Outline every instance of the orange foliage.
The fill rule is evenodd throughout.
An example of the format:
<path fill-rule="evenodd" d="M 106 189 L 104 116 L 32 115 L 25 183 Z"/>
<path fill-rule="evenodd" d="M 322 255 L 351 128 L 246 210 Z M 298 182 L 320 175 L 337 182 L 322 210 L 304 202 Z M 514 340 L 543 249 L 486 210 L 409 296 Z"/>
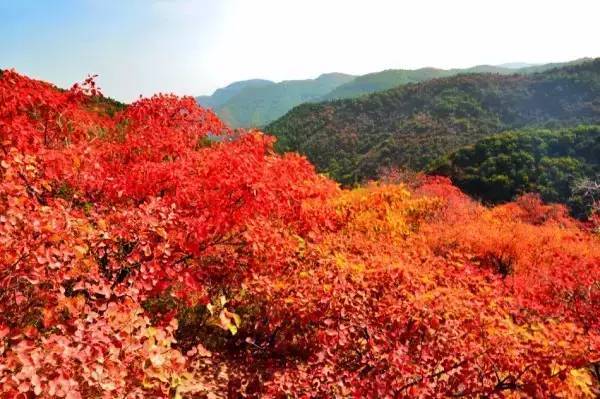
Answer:
<path fill-rule="evenodd" d="M 111 397 L 497 397 L 595 397 L 599 394 L 600 352 L 600 237 L 585 225 L 570 219 L 562 207 L 543 204 L 532 195 L 490 210 L 470 200 L 444 178 L 419 178 L 418 185 L 375 183 L 352 190 L 341 190 L 297 154 L 276 155 L 272 149 L 273 139 L 259 132 L 231 131 L 209 111 L 197 107 L 192 99 L 161 95 L 139 101 L 112 115 L 106 111 L 92 79 L 65 92 L 9 71 L 0 75 L 0 396 L 88 398 Z"/>

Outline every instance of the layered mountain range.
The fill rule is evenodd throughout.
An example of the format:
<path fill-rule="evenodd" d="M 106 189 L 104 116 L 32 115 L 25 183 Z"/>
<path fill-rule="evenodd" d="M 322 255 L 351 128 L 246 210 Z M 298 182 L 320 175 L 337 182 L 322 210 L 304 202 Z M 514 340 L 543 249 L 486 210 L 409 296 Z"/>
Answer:
<path fill-rule="evenodd" d="M 356 98 L 300 105 L 281 118 L 265 127 L 265 131 L 278 137 L 278 146 L 281 151 L 297 151 L 307 156 L 318 168 L 344 184 L 351 184 L 378 177 L 379 171 L 387 167 L 402 167 L 417 170 L 424 170 L 435 160 L 490 135 L 507 130 L 534 127 L 558 127 L 600 123 L 600 58 L 581 63 L 529 74 L 465 74 L 404 85 L 388 90 Z"/>
<path fill-rule="evenodd" d="M 416 83 L 433 79 L 453 76 L 461 74 L 490 73 L 508 75 L 516 73 L 525 74 L 544 71 L 564 64 L 552 64 L 536 65 L 521 63 L 514 63 L 497 66 L 483 65 L 461 69 L 420 68 L 415 70 L 399 69 L 391 69 L 359 76 L 336 73 L 323 74 L 315 79 L 281 81 L 277 83 L 269 80 L 255 79 L 236 82 L 217 90 L 210 96 L 200 96 L 196 98 L 200 105 L 213 109 L 221 118 L 234 127 L 261 127 L 282 116 L 292 108 L 306 102 L 314 102 L 357 97 L 375 92 L 389 89 L 409 83 Z M 585 60 L 576 60 L 571 63 L 579 63 Z"/>

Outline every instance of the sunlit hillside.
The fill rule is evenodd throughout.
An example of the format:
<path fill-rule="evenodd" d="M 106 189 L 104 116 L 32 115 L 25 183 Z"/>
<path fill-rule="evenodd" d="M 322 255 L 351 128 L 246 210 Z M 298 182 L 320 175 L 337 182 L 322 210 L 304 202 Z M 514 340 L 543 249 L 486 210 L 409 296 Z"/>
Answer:
<path fill-rule="evenodd" d="M 470 199 L 445 178 L 416 175 L 407 180 L 389 173 L 385 180 L 349 190 L 317 172 L 308 160 L 299 154 L 274 152 L 274 137 L 255 131 L 233 131 L 190 97 L 159 95 L 124 106 L 102 98 L 92 78 L 66 91 L 8 70 L 0 75 L 0 397 L 9 398 L 353 398 L 508 397 L 596 398 L 600 393 L 600 220 L 593 216 L 583 222 L 572 219 L 562 205 L 544 204 L 533 194 L 490 209 Z M 442 97 L 463 104 L 463 96 Z"/>
<path fill-rule="evenodd" d="M 432 80 L 420 83 L 406 85 L 354 99 L 300 105 L 266 127 L 266 131 L 279 137 L 278 147 L 283 151 L 297 151 L 307 156 L 320 171 L 345 184 L 351 184 L 377 178 L 382 168 L 401 167 L 424 170 L 438 159 L 493 134 L 503 131 L 535 127 L 556 128 L 581 124 L 600 124 L 600 58 L 578 64 L 527 75 L 472 74 Z"/>

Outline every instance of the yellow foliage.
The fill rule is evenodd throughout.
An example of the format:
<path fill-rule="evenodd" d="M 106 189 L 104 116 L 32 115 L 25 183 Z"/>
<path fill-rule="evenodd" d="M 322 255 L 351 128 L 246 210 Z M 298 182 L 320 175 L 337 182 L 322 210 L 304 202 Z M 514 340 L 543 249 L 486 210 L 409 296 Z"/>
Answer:
<path fill-rule="evenodd" d="M 599 392 L 594 392 L 594 383 L 591 375 L 589 371 L 585 369 L 571 369 L 567 377 L 567 386 L 570 388 L 570 392 L 566 392 L 568 397 L 593 398 L 597 398 L 597 393 Z"/>

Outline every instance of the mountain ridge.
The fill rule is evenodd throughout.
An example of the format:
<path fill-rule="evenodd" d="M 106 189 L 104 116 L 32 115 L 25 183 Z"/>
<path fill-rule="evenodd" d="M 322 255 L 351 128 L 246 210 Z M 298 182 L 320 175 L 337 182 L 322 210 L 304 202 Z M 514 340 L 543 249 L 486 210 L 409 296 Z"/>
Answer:
<path fill-rule="evenodd" d="M 318 168 L 344 184 L 350 184 L 377 177 L 380 167 L 397 166 L 421 169 L 437 158 L 491 134 L 526 126 L 566 125 L 600 123 L 600 59 L 532 74 L 466 74 L 410 84 L 356 98 L 301 105 L 291 110 L 283 117 L 265 127 L 265 131 L 278 137 L 278 148 L 282 151 L 297 151 L 307 156 Z"/>
<path fill-rule="evenodd" d="M 262 127 L 282 116 L 293 107 L 305 102 L 317 102 L 359 97 L 375 92 L 387 90 L 402 85 L 462 74 L 483 73 L 512 74 L 517 73 L 526 74 L 539 72 L 568 64 L 582 62 L 585 58 L 564 63 L 554 63 L 526 66 L 519 69 L 484 64 L 466 68 L 443 69 L 431 67 L 425 67 L 412 70 L 408 69 L 389 69 L 357 76 L 335 72 L 322 74 L 313 79 L 286 80 L 277 82 L 261 79 L 254 79 L 236 82 L 217 90 L 210 96 L 200 96 L 196 98 L 199 104 L 212 109 L 223 119 L 234 127 Z"/>
<path fill-rule="evenodd" d="M 212 95 L 205 95 L 196 97 L 197 102 L 202 106 L 211 108 L 220 106 L 244 89 L 251 87 L 261 87 L 276 83 L 269 80 L 261 79 L 250 79 L 248 80 L 234 82 L 222 88 L 217 89 Z"/>
<path fill-rule="evenodd" d="M 309 101 L 317 100 L 323 95 L 329 92 L 334 88 L 354 78 L 354 76 L 340 73 L 329 73 L 319 75 L 316 79 L 294 80 L 287 80 L 276 83 L 253 86 L 245 86 L 239 90 L 225 102 L 213 107 L 217 114 L 228 122 L 232 127 L 259 127 L 281 116 L 294 106 Z"/>

